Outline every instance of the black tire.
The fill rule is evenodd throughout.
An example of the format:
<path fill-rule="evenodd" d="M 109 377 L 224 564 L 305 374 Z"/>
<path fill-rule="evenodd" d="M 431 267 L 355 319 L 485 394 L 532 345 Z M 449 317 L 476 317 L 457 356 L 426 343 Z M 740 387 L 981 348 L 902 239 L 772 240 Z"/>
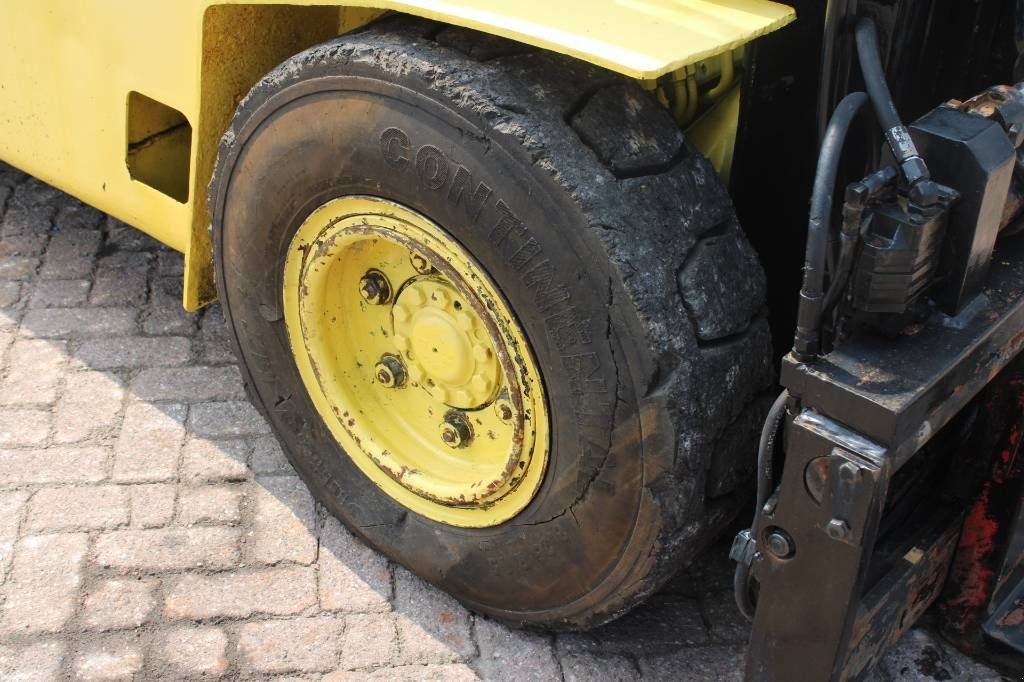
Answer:
<path fill-rule="evenodd" d="M 587 628 L 626 612 L 668 579 L 734 517 L 745 497 L 766 390 L 773 385 L 769 331 L 763 315 L 764 278 L 756 257 L 738 226 L 727 193 L 710 164 L 685 141 L 670 116 L 634 83 L 600 68 L 486 35 L 405 17 L 394 17 L 303 52 L 265 76 L 243 100 L 221 146 L 210 196 L 219 291 L 253 395 L 314 495 L 367 543 L 478 611 L 514 624 L 557 629 Z M 289 238 L 307 214 L 330 198 L 352 194 L 380 195 L 412 207 L 446 228 L 488 271 L 511 305 L 533 346 L 548 394 L 553 425 L 550 464 L 539 494 L 519 516 L 498 527 L 460 530 L 405 511 L 366 479 L 334 441 L 308 399 L 292 359 L 282 321 L 280 275 Z M 500 236 L 491 231 L 503 209 L 517 218 Z M 386 129 L 400 130 L 398 148 L 380 142 Z"/>

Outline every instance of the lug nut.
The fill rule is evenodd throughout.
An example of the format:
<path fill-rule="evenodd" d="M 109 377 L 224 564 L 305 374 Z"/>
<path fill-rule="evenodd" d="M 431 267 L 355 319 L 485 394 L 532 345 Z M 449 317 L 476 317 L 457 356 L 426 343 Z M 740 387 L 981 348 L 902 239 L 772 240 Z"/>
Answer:
<path fill-rule="evenodd" d="M 370 270 L 359 280 L 359 288 L 360 294 L 365 301 L 374 305 L 379 305 L 388 303 L 391 298 L 391 287 L 389 282 L 385 275 L 377 270 Z"/>
<path fill-rule="evenodd" d="M 463 416 L 458 413 L 449 413 L 441 427 L 441 438 L 444 443 L 452 448 L 457 448 L 467 446 L 472 438 L 472 433 L 469 425 Z"/>
<path fill-rule="evenodd" d="M 398 357 L 391 355 L 384 355 L 374 368 L 376 379 L 383 386 L 389 388 L 397 388 L 403 386 L 406 380 L 406 370 L 404 365 Z"/>
<path fill-rule="evenodd" d="M 410 259 L 413 267 L 419 274 L 427 274 L 433 270 L 428 259 L 422 254 L 418 252 L 412 252 Z"/>
<path fill-rule="evenodd" d="M 833 518 L 828 522 L 826 529 L 827 533 L 832 539 L 846 541 L 851 535 L 851 530 L 849 524 L 844 520 L 837 518 Z"/>

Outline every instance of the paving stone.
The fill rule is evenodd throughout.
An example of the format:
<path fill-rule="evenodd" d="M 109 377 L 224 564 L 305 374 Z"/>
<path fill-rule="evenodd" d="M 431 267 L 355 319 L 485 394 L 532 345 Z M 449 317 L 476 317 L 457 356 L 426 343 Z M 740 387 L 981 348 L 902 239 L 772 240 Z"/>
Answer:
<path fill-rule="evenodd" d="M 322 528 L 318 558 L 319 586 L 319 602 L 322 609 L 350 612 L 387 611 L 392 596 L 391 573 L 387 560 L 364 544 L 345 529 L 336 518 L 328 515 Z"/>
<path fill-rule="evenodd" d="M 83 610 L 81 618 L 83 626 L 89 629 L 103 631 L 138 627 L 148 619 L 156 604 L 155 591 L 158 584 L 156 580 L 125 578 L 100 581 L 83 599 Z"/>
<path fill-rule="evenodd" d="M 215 570 L 230 568 L 237 565 L 239 533 L 238 529 L 222 527 L 192 527 L 137 530 L 118 530 L 100 534 L 95 541 L 94 560 L 97 565 L 125 570 L 176 571 L 199 568 Z"/>
<path fill-rule="evenodd" d="M 14 335 L 12 331 L 6 329 L 0 328 L 0 371 L 4 367 L 9 349 L 13 345 Z M 0 322 L 2 322 L 2 318 L 0 318 Z"/>
<path fill-rule="evenodd" d="M 147 281 L 148 277 L 147 271 L 143 269 L 103 268 L 96 272 L 89 298 L 89 304 L 99 306 L 141 306 L 146 302 L 148 289 Z"/>
<path fill-rule="evenodd" d="M 601 680 L 607 682 L 630 682 L 641 679 L 640 673 L 636 666 L 628 659 L 620 656 L 600 657 L 589 654 L 571 654 L 560 659 L 565 682 L 589 682 L 593 680 Z"/>
<path fill-rule="evenodd" d="M 128 638 L 108 638 L 103 641 L 87 645 L 79 655 L 75 657 L 73 666 L 77 679 L 87 682 L 98 681 L 133 680 L 142 670 L 144 660 L 142 647 Z"/>
<path fill-rule="evenodd" d="M 558 679 L 561 674 L 554 655 L 550 638 L 533 633 L 513 630 L 485 618 L 475 618 L 476 639 L 479 647 L 479 657 L 476 663 L 476 669 L 487 680 Z"/>
<path fill-rule="evenodd" d="M 50 429 L 50 413 L 44 410 L 3 408 L 0 412 L 0 447 L 37 445 L 43 443 L 46 439 Z"/>
<path fill-rule="evenodd" d="M 195 320 L 195 314 L 184 310 L 179 302 L 163 304 L 148 308 L 143 314 L 142 323 L 143 333 L 150 335 L 187 335 L 191 336 L 194 332 Z"/>
<path fill-rule="evenodd" d="M 157 483 L 125 486 L 130 491 L 131 503 L 131 526 L 139 528 L 152 528 L 165 526 L 172 520 L 174 512 L 177 488 L 174 484 Z"/>
<path fill-rule="evenodd" d="M 277 439 L 271 435 L 253 439 L 253 450 L 250 460 L 251 469 L 258 474 L 282 474 L 295 475 L 294 469 L 286 457 Z"/>
<path fill-rule="evenodd" d="M 98 252 L 102 239 L 102 233 L 96 230 L 68 229 L 61 229 L 51 235 L 46 251 L 47 260 L 64 261 L 82 257 L 92 257 Z"/>
<path fill-rule="evenodd" d="M 609 624 L 589 633 L 605 653 L 632 656 L 669 654 L 686 647 L 698 647 L 708 644 L 709 637 L 696 599 L 673 594 L 665 594 Z"/>
<path fill-rule="evenodd" d="M 191 402 L 220 399 L 241 399 L 245 397 L 241 377 L 236 366 L 218 367 L 194 366 L 190 367 L 159 369 L 142 369 L 131 383 L 131 390 L 136 397 L 143 400 L 187 400 Z"/>
<path fill-rule="evenodd" d="M 232 344 L 231 334 L 228 328 L 219 303 L 216 303 L 206 308 L 200 322 L 200 341 L 202 362 L 209 364 L 237 363 Z"/>
<path fill-rule="evenodd" d="M 12 682 L 48 682 L 58 679 L 61 663 L 65 648 L 64 642 L 57 640 L 41 640 L 21 646 L 9 645 L 0 645 L 0 679 Z"/>
<path fill-rule="evenodd" d="M 147 403 L 132 403 L 127 407 L 122 428 L 115 447 L 115 458 L 111 477 L 116 481 L 129 482 L 153 482 L 170 480 L 176 477 L 181 446 L 185 435 L 184 425 L 186 410 L 185 405 L 175 404 L 154 405 Z"/>
<path fill-rule="evenodd" d="M 211 523 L 222 523 L 227 524 L 240 522 L 240 506 L 241 492 L 237 487 L 210 485 L 202 485 L 197 487 L 185 488 L 179 493 L 178 502 L 178 522 L 184 525 Z"/>
<path fill-rule="evenodd" d="M 746 644 L 749 637 L 750 625 L 739 612 L 735 604 L 734 593 L 730 592 L 715 592 L 705 595 L 701 601 L 702 610 L 709 625 L 711 643 L 716 644 Z"/>
<path fill-rule="evenodd" d="M 24 234 L 20 235 L 11 235 L 0 240 L 0 256 L 38 256 L 42 254 L 46 246 L 48 239 L 48 235 L 44 234 Z"/>
<path fill-rule="evenodd" d="M 27 634 L 41 632 L 55 632 L 61 629 L 72 615 L 81 581 L 81 571 L 89 537 L 84 534 L 63 535 L 31 536 L 17 542 L 10 576 L 5 584 L 0 631 L 10 634 Z"/>
<path fill-rule="evenodd" d="M 183 481 L 190 483 L 231 481 L 241 481 L 249 478 L 249 469 L 245 463 L 250 446 L 243 440 L 223 440 L 189 439 L 183 448 L 180 469 L 180 476 Z"/>
<path fill-rule="evenodd" d="M 397 682 L 472 682 L 480 679 L 470 667 L 464 664 L 430 664 L 426 665 L 409 665 L 379 668 L 375 670 L 365 671 L 340 671 L 321 677 L 322 682 L 361 682 L 365 680 L 387 680 Z"/>
<path fill-rule="evenodd" d="M 316 617 L 249 623 L 242 626 L 239 632 L 238 649 L 242 665 L 248 670 L 259 673 L 320 672 L 333 670 L 336 666 L 343 625 L 340 621 L 329 617 Z"/>
<path fill-rule="evenodd" d="M 394 617 L 390 614 L 349 615 L 345 620 L 345 628 L 341 651 L 341 667 L 348 669 L 354 669 L 383 666 L 389 663 L 397 656 L 398 647 Z"/>
<path fill-rule="evenodd" d="M 316 559 L 317 545 L 315 533 L 315 511 L 313 499 L 301 480 L 293 476 L 265 476 L 257 479 L 252 492 L 253 508 L 252 530 L 247 537 L 245 548 L 250 560 L 267 564 L 288 561 L 304 564 L 312 563 Z"/>
<path fill-rule="evenodd" d="M 107 245 L 119 251 L 128 251 L 151 250 L 155 249 L 159 246 L 159 242 L 141 231 L 115 218 L 107 216 Z"/>
<path fill-rule="evenodd" d="M 180 280 L 184 273 L 184 258 L 182 254 L 176 251 L 169 249 L 161 249 L 157 254 L 158 265 L 157 270 L 159 275 L 170 276 Z"/>
<path fill-rule="evenodd" d="M 218 677 L 227 672 L 229 665 L 226 651 L 228 640 L 224 631 L 216 627 L 194 627 L 184 626 L 170 629 L 160 635 L 157 645 L 155 655 L 160 666 L 168 668 L 170 673 L 192 679 L 199 676 Z"/>
<path fill-rule="evenodd" d="M 473 657 L 476 651 L 471 634 L 469 613 L 452 598 L 433 588 L 403 568 L 395 568 L 396 593 L 394 603 L 398 627 L 401 655 L 396 662 L 413 663 L 463 662 Z"/>
<path fill-rule="evenodd" d="M 21 327 L 25 335 L 38 338 L 93 337 L 108 337 L 133 333 L 135 326 L 136 311 L 130 308 L 49 308 L 29 310 L 26 314 Z"/>
<path fill-rule="evenodd" d="M 109 253 L 105 251 L 102 253 L 97 261 L 97 270 L 100 271 L 107 269 L 146 269 L 150 267 L 154 260 L 153 253 L 116 250 Z"/>
<path fill-rule="evenodd" d="M 92 257 L 70 257 L 57 259 L 45 257 L 38 274 L 40 280 L 57 279 L 90 278 L 94 269 L 94 261 Z"/>
<path fill-rule="evenodd" d="M 659 680 L 687 682 L 703 682 L 707 680 L 736 681 L 742 680 L 743 661 L 745 646 L 705 646 L 679 649 L 676 653 L 657 656 L 643 656 L 638 659 L 644 680 Z"/>
<path fill-rule="evenodd" d="M 127 491 L 121 486 L 104 485 L 100 486 L 77 486 L 44 488 L 36 492 L 31 498 L 25 523 L 26 529 L 31 532 L 109 529 L 128 524 L 129 516 L 129 497 Z"/>
<path fill-rule="evenodd" d="M 65 341 L 17 340 L 9 351 L 9 370 L 0 387 L 0 403 L 9 405 L 52 404 L 56 399 L 58 386 L 67 362 L 67 349 Z"/>
<path fill-rule="evenodd" d="M 255 614 L 283 616 L 299 614 L 316 603 L 316 577 L 313 569 L 297 566 L 282 566 L 253 571 L 234 572 L 209 575 L 189 575 L 168 581 L 165 585 L 164 612 L 169 618 L 199 620 L 210 618 L 246 618 Z"/>
<path fill-rule="evenodd" d="M 26 181 L 28 176 L 16 168 L 0 161 L 0 186 L 4 186 L 12 188 Z"/>
<path fill-rule="evenodd" d="M 67 280 L 55 279 L 53 280 L 40 280 L 36 284 L 29 300 L 29 307 L 36 308 L 63 308 L 79 306 L 85 302 L 88 296 L 90 288 L 90 281 L 86 279 L 73 279 Z"/>
<path fill-rule="evenodd" d="M 92 207 L 77 201 L 70 201 L 60 208 L 54 221 L 55 226 L 61 231 L 70 230 L 96 230 L 104 219 L 104 214 Z"/>
<path fill-rule="evenodd" d="M 585 681 L 595 679 L 624 680 L 638 680 L 642 678 L 638 665 L 633 657 L 607 653 L 594 637 L 584 633 L 558 633 L 555 639 L 556 656 L 560 662 L 565 681 Z M 658 595 L 653 598 L 658 599 L 662 595 Z"/>
<path fill-rule="evenodd" d="M 22 181 L 15 186 L 13 205 L 33 207 L 48 207 L 59 200 L 64 196 L 62 192 L 54 187 L 34 177 L 24 175 Z"/>
<path fill-rule="evenodd" d="M 34 274 L 39 264 L 39 259 L 32 257 L 2 256 L 0 259 L 0 280 L 26 280 L 31 278 Z"/>
<path fill-rule="evenodd" d="M 18 450 L 0 450 L 0 485 L 11 485 L 94 482 L 101 480 L 105 477 L 110 455 L 103 447 L 51 447 L 45 448 Z M 1 423 L 5 412 L 0 412 Z"/>
<path fill-rule="evenodd" d="M 14 281 L 0 281 L 0 308 L 6 308 L 13 307 L 18 304 L 21 298 L 22 286 L 20 282 Z"/>
<path fill-rule="evenodd" d="M 18 328 L 21 320 L 21 312 L 14 310 L 10 310 L 0 309 L 0 332 L 9 337 L 16 331 L 25 331 Z"/>
<path fill-rule="evenodd" d="M 48 231 L 52 221 L 52 208 L 45 206 L 29 207 L 15 204 L 10 206 L 4 215 L 0 224 L 0 237 L 5 239 L 12 236 L 32 234 L 45 235 Z"/>
<path fill-rule="evenodd" d="M 166 276 L 158 274 L 152 281 L 152 288 L 155 299 L 176 303 L 180 306 L 182 302 L 184 289 L 183 282 L 183 278 L 179 275 Z"/>
<path fill-rule="evenodd" d="M 169 367 L 182 365 L 188 362 L 191 352 L 190 340 L 183 337 L 152 337 L 129 336 L 110 339 L 91 339 L 82 344 L 76 356 L 83 364 L 94 369 L 157 367 Z"/>
<path fill-rule="evenodd" d="M 0 540 L 0 585 L 5 582 L 7 572 L 11 564 L 13 558 L 15 541 L 12 539 L 7 540 Z"/>
<path fill-rule="evenodd" d="M 125 393 L 121 379 L 115 374 L 107 372 L 81 371 L 66 374 L 63 393 L 57 403 L 54 422 L 53 440 L 62 444 L 113 435 L 119 423 Z"/>
<path fill-rule="evenodd" d="M 14 539 L 17 535 L 25 504 L 30 494 L 26 491 L 6 491 L 0 493 L 0 539 Z"/>
<path fill-rule="evenodd" d="M 189 424 L 190 430 L 197 435 L 211 438 L 230 437 L 269 433 L 270 429 L 266 421 L 248 401 L 203 402 L 195 405 L 190 413 Z"/>

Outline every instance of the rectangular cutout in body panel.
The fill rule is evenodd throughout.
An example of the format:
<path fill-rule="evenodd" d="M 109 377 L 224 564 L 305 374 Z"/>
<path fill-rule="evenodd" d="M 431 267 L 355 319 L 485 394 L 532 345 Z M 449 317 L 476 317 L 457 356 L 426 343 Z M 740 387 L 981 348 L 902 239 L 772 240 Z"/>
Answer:
<path fill-rule="evenodd" d="M 182 203 L 187 203 L 189 195 L 192 128 L 184 115 L 178 111 L 137 92 L 129 92 L 127 104 L 127 126 L 126 163 L 132 179 L 145 184 Z"/>

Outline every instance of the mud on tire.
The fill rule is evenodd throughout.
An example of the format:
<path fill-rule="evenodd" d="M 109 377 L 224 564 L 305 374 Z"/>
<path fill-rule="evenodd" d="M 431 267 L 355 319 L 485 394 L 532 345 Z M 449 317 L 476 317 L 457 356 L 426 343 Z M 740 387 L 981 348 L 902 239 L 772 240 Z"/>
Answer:
<path fill-rule="evenodd" d="M 773 383 L 769 332 L 762 312 L 765 282 L 755 254 L 738 226 L 726 191 L 710 164 L 686 141 L 667 112 L 632 82 L 600 68 L 495 37 L 406 17 L 393 17 L 301 53 L 265 76 L 244 99 L 222 143 L 210 195 L 219 291 L 247 380 L 296 468 L 320 501 L 369 544 L 480 612 L 514 624 L 559 629 L 587 628 L 619 616 L 665 582 L 735 515 L 743 501 L 760 421 L 767 407 L 763 394 Z M 335 196 L 370 193 L 403 203 L 442 225 L 476 257 L 502 290 L 530 340 L 547 389 L 553 429 L 548 471 L 538 495 L 516 519 L 492 528 L 456 529 L 407 512 L 369 482 L 334 441 L 309 401 L 292 359 L 282 321 L 280 274 L 290 236 L 312 209 Z"/>

